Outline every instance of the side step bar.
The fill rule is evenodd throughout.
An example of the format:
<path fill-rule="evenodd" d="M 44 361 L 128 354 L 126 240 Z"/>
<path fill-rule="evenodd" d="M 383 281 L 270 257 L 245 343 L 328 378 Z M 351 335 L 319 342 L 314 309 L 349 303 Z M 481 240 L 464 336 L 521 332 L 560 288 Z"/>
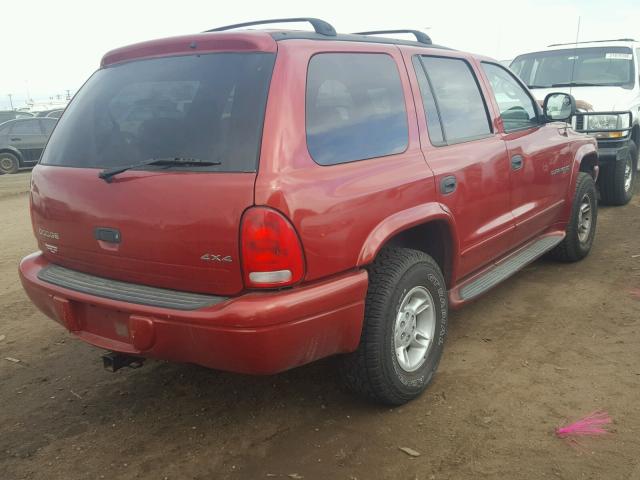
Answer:
<path fill-rule="evenodd" d="M 483 271 L 454 288 L 450 293 L 450 299 L 452 306 L 456 306 L 462 303 L 467 302 L 481 295 L 499 283 L 507 279 L 527 265 L 554 248 L 565 238 L 565 232 L 554 232 L 535 239 L 487 268 Z"/>

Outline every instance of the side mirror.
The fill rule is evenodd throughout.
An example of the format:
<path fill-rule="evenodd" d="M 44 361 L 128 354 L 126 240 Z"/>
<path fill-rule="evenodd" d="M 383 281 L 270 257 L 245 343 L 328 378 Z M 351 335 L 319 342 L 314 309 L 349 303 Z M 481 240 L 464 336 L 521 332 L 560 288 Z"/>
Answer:
<path fill-rule="evenodd" d="M 565 93 L 556 92 L 546 95 L 543 105 L 544 114 L 548 121 L 568 121 L 576 112 L 576 102 L 573 96 Z"/>

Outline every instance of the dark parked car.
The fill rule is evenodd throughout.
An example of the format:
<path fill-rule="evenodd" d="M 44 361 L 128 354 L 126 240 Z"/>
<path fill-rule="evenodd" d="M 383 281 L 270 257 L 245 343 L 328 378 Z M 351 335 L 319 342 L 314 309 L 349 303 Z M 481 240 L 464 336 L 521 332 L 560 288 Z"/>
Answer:
<path fill-rule="evenodd" d="M 53 118 L 27 118 L 8 121 L 0 125 L 0 173 L 16 173 L 21 168 L 33 167 L 38 161 L 50 135 L 58 119 Z"/>

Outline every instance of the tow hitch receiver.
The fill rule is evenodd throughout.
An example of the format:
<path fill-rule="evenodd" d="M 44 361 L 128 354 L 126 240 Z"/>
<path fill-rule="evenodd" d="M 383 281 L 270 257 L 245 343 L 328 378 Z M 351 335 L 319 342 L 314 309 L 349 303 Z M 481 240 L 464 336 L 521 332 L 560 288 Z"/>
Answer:
<path fill-rule="evenodd" d="M 141 357 L 133 356 L 115 352 L 109 352 L 103 355 L 102 354 L 103 365 L 105 369 L 111 372 L 115 372 L 124 367 L 135 368 L 140 368 L 143 364 L 145 359 Z"/>

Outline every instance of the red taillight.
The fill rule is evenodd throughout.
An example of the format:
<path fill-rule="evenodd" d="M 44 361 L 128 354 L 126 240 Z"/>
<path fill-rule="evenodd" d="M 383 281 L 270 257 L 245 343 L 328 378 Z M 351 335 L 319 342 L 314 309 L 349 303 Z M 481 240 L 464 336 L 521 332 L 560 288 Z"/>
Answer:
<path fill-rule="evenodd" d="M 276 211 L 265 207 L 254 207 L 245 212 L 242 220 L 241 235 L 242 262 L 245 286 L 249 288 L 271 288 L 291 285 L 301 280 L 304 272 L 304 264 L 302 248 L 294 227 L 283 215 Z"/>

